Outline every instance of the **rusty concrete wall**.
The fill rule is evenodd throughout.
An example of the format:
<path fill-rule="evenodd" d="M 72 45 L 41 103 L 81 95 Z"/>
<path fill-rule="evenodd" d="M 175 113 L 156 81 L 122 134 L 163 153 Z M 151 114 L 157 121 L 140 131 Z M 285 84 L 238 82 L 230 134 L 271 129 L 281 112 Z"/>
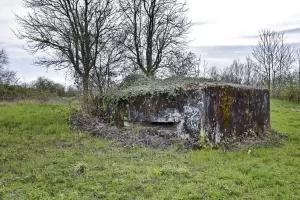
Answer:
<path fill-rule="evenodd" d="M 209 87 L 205 88 L 205 92 L 206 96 L 205 101 L 205 117 L 204 128 L 205 134 L 211 145 L 215 145 L 225 138 L 238 138 L 245 137 L 250 134 L 260 135 L 266 133 L 270 128 L 270 115 L 269 92 L 266 90 L 262 90 L 240 87 L 234 87 L 226 85 L 225 86 L 215 87 Z"/>
<path fill-rule="evenodd" d="M 127 121 L 138 122 L 181 122 L 181 113 L 182 111 L 179 98 L 169 97 L 164 94 L 160 95 L 150 95 L 144 96 L 137 98 L 132 102 L 127 102 L 123 104 L 123 115 Z"/>
<path fill-rule="evenodd" d="M 194 138 L 206 137 L 209 144 L 213 146 L 218 144 L 226 138 L 237 138 L 244 137 L 251 133 L 259 135 L 264 133 L 270 129 L 270 117 L 269 92 L 266 90 L 262 90 L 232 85 L 214 85 L 198 88 L 191 89 L 176 97 L 170 97 L 166 94 L 141 96 L 132 102 L 125 102 L 120 106 L 121 114 L 120 120 L 132 122 L 156 122 L 163 123 L 174 122 L 178 124 L 178 129 L 180 129 Z"/>

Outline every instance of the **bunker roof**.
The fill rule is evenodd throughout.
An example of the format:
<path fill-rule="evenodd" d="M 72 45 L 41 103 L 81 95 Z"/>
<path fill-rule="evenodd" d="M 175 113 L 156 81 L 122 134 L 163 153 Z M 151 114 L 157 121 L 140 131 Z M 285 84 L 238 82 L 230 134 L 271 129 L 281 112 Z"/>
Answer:
<path fill-rule="evenodd" d="M 180 94 L 185 91 L 200 89 L 211 87 L 232 87 L 244 89 L 259 89 L 252 87 L 243 85 L 227 83 L 217 82 L 211 82 L 210 79 L 201 78 L 183 77 L 175 77 L 177 78 L 157 79 L 146 79 L 142 81 L 136 81 L 131 87 L 121 88 L 106 94 L 102 96 L 106 101 L 111 103 L 115 103 L 136 98 L 140 96 L 151 95 L 158 95 L 165 94 L 171 96 L 176 96 Z"/>

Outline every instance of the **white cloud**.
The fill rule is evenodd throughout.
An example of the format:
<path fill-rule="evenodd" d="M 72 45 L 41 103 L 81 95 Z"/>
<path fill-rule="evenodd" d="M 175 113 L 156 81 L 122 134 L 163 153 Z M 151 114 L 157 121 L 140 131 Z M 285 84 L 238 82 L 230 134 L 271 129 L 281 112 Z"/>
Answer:
<path fill-rule="evenodd" d="M 208 61 L 209 65 L 226 66 L 234 59 L 238 58 L 242 59 L 251 53 L 251 46 L 257 43 L 256 39 L 244 36 L 258 35 L 259 30 L 266 28 L 270 28 L 278 31 L 299 28 L 300 26 L 300 4 L 299 0 L 208 0 L 187 0 L 189 8 L 188 16 L 194 23 L 189 37 L 192 41 L 189 45 L 194 46 L 193 51 L 203 55 L 204 59 Z M 29 54 L 20 48 L 24 43 L 18 39 L 11 31 L 17 28 L 14 18 L 14 14 L 24 15 L 26 11 L 22 7 L 22 0 L 1 0 L 0 15 L 0 47 L 6 48 L 10 57 L 11 61 L 10 67 L 20 73 L 17 74 L 27 80 L 32 80 L 39 76 L 46 76 L 56 80 L 61 83 L 65 83 L 65 77 L 63 72 L 58 73 L 53 70 L 46 71 L 46 69 L 37 67 L 32 65 L 35 56 Z M 288 42 L 300 43 L 300 33 L 287 34 Z"/>
<path fill-rule="evenodd" d="M 187 0 L 188 4 L 190 8 L 189 13 L 189 17 L 192 21 L 199 22 L 213 22 L 191 27 L 192 31 L 189 37 L 192 41 L 190 44 L 194 52 L 202 54 L 204 58 L 209 62 L 209 66 L 214 65 L 222 68 L 232 62 L 232 60 L 237 58 L 244 59 L 246 56 L 251 55 L 251 46 L 256 45 L 257 43 L 257 38 L 244 36 L 250 36 L 257 35 L 261 29 L 267 28 L 279 31 L 298 28 L 300 27 L 300 12 L 299 8 L 300 4 L 299 0 L 225 0 Z M 297 33 L 287 34 L 287 41 L 291 43 L 300 43 L 300 32 Z M 228 48 L 225 52 L 223 46 L 227 46 Z M 235 46 L 242 46 L 236 50 Z M 205 48 L 211 46 L 211 49 Z M 219 54 L 215 52 L 220 52 Z"/>
<path fill-rule="evenodd" d="M 252 39 L 243 39 L 238 36 L 257 34 L 260 29 L 267 28 L 278 30 L 300 26 L 300 21 L 299 0 L 246 0 L 225 0 L 188 0 L 188 4 L 190 8 L 189 16 L 192 21 L 212 20 L 215 22 L 204 26 L 194 26 L 190 37 L 195 40 L 190 44 L 195 46 L 224 45 L 247 45 L 254 44 L 257 42 Z M 298 19 L 299 21 L 297 26 Z"/>

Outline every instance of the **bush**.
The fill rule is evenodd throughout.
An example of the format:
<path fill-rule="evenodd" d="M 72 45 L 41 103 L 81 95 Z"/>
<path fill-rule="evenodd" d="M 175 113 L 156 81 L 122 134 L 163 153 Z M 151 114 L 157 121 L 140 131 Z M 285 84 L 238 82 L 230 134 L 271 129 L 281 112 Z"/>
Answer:
<path fill-rule="evenodd" d="M 38 90 L 44 92 L 48 92 L 52 94 L 56 94 L 58 96 L 64 96 L 65 94 L 65 90 L 64 86 L 58 83 L 56 83 L 51 80 L 44 77 L 40 77 L 35 81 L 33 83 L 33 87 Z"/>
<path fill-rule="evenodd" d="M 56 96 L 55 94 L 51 93 L 48 91 L 43 91 L 32 88 L 27 88 L 17 85 L 12 85 L 0 84 L 0 100 L 4 101 L 2 100 L 10 101 L 22 99 L 43 99 Z"/>
<path fill-rule="evenodd" d="M 289 85 L 291 86 L 280 88 L 278 88 L 271 91 L 271 97 L 274 98 L 283 100 L 296 101 L 300 101 L 300 90 L 298 86 L 296 85 Z"/>
<path fill-rule="evenodd" d="M 144 75 L 138 74 L 131 74 L 127 76 L 124 79 L 120 84 L 119 89 L 123 89 L 134 86 L 137 84 L 142 84 L 142 85 L 148 82 L 148 80 Z"/>

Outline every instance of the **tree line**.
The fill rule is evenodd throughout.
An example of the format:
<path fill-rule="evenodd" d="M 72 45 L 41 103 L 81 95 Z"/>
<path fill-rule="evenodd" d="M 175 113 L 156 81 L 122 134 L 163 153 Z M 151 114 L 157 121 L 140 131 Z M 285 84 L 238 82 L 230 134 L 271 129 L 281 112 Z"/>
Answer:
<path fill-rule="evenodd" d="M 252 55 L 247 57 L 244 61 L 237 59 L 233 61 L 231 65 L 221 70 L 214 67 L 208 70 L 210 72 L 209 75 L 213 80 L 241 84 L 263 88 L 267 88 L 271 92 L 272 97 L 300 101 L 300 49 L 298 49 L 292 44 L 286 42 L 286 35 L 282 32 L 278 32 L 266 29 L 260 31 L 257 45 L 253 46 Z"/>
<path fill-rule="evenodd" d="M 215 67 L 207 68 L 207 62 L 203 61 L 200 56 L 188 51 L 188 43 L 187 36 L 192 25 L 187 16 L 188 9 L 186 2 L 179 0 L 23 0 L 23 4 L 27 11 L 25 16 L 15 16 L 19 27 L 15 32 L 18 38 L 26 41 L 28 51 L 32 53 L 43 52 L 41 56 L 34 62 L 36 64 L 57 69 L 68 69 L 83 92 L 83 103 L 85 110 L 90 111 L 89 105 L 92 100 L 93 93 L 105 93 L 115 86 L 119 81 L 128 75 L 138 73 L 150 78 L 177 76 L 189 76 L 210 78 L 215 81 L 222 81 L 268 88 L 274 94 L 282 89 L 290 88 L 300 90 L 300 72 L 295 69 L 295 65 L 300 59 L 300 55 L 291 44 L 286 43 L 284 33 L 267 30 L 263 30 L 259 33 L 257 45 L 253 47 L 252 55 L 248 57 L 244 61 L 236 60 L 229 66 L 222 70 Z"/>
<path fill-rule="evenodd" d="M 38 77 L 36 80 L 29 83 L 22 83 L 18 77 L 16 72 L 4 66 L 9 63 L 9 59 L 8 55 L 4 49 L 0 49 L 0 100 L 8 100 L 18 98 L 31 98 L 38 97 L 46 95 L 52 96 L 67 97 L 75 96 L 78 92 L 78 90 L 75 86 L 71 85 L 66 88 L 65 86 L 59 83 L 55 83 L 55 82 L 45 77 Z"/>

